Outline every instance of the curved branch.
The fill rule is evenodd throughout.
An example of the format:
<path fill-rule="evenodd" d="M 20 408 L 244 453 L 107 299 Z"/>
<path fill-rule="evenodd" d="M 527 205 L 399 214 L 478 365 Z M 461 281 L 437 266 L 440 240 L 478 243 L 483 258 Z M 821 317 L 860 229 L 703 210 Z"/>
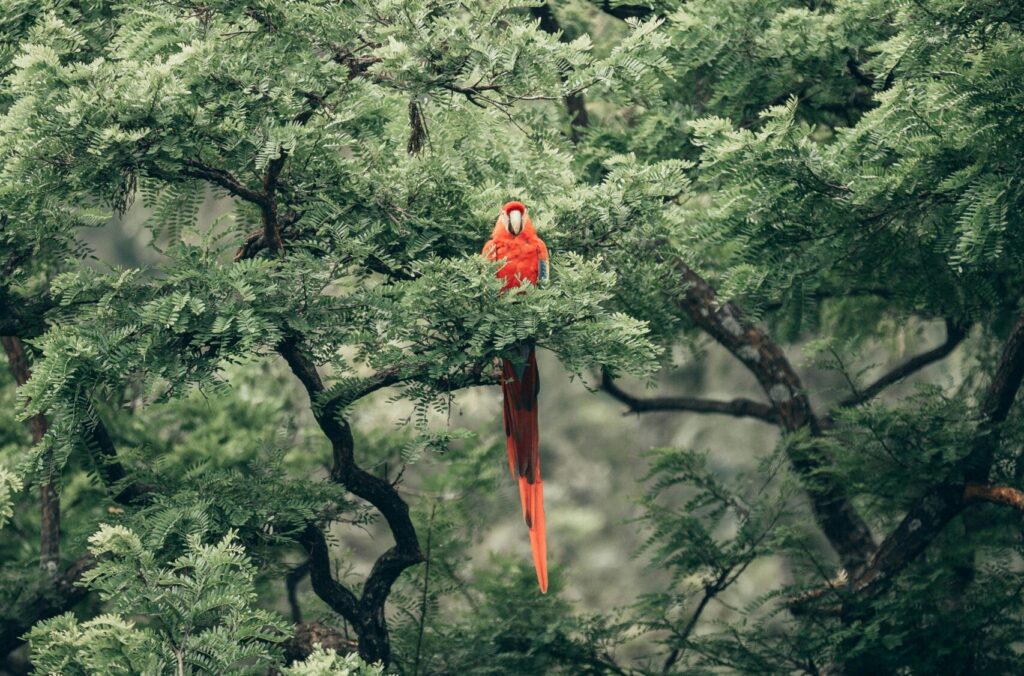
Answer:
<path fill-rule="evenodd" d="M 1008 506 L 1020 511 L 1024 511 L 1024 492 L 1010 487 L 1002 486 L 990 486 L 970 483 L 965 486 L 964 497 L 965 502 L 986 502 Z"/>
<path fill-rule="evenodd" d="M 361 597 L 357 600 L 352 592 L 335 580 L 331 574 L 327 546 L 319 529 L 307 530 L 302 538 L 310 554 L 311 578 L 315 592 L 354 625 L 359 636 L 360 655 L 368 661 L 390 662 L 390 643 L 385 613 L 385 603 L 393 584 L 403 570 L 422 561 L 422 555 L 407 505 L 392 484 L 360 468 L 355 461 L 352 431 L 346 419 L 341 416 L 342 400 L 334 399 L 321 406 L 316 405 L 326 390 L 315 366 L 293 337 L 278 345 L 278 350 L 307 391 L 318 424 L 331 443 L 334 458 L 331 477 L 355 495 L 369 502 L 384 516 L 396 543 L 377 559 L 365 583 Z"/>
<path fill-rule="evenodd" d="M 329 548 L 323 531 L 311 523 L 302 534 L 301 541 L 309 554 L 308 568 L 313 591 L 330 607 L 358 630 L 361 624 L 359 619 L 358 600 L 351 590 L 335 580 L 332 572 Z"/>
<path fill-rule="evenodd" d="M 304 578 L 310 574 L 310 562 L 308 560 L 288 571 L 286 578 L 286 593 L 291 612 L 292 621 L 299 625 L 302 621 L 302 611 L 298 601 L 297 590 L 299 585 Z"/>
<path fill-rule="evenodd" d="M 207 165 L 197 160 L 185 159 L 184 164 L 183 174 L 190 177 L 202 179 L 218 185 L 239 198 L 257 205 L 263 206 L 267 201 L 264 194 L 248 187 L 243 184 L 229 172 L 224 170 Z"/>
<path fill-rule="evenodd" d="M 790 433 L 805 430 L 813 437 L 821 435 L 822 425 L 812 409 L 801 380 L 781 348 L 773 342 L 763 329 L 746 321 L 739 309 L 732 303 L 720 301 L 714 288 L 677 255 L 671 258 L 685 288 L 677 302 L 679 307 L 693 322 L 728 350 L 750 370 L 767 394 L 778 417 L 778 423 L 783 430 Z M 860 572 L 875 552 L 875 545 L 866 522 L 860 517 L 844 487 L 820 471 L 829 460 L 812 446 L 795 445 L 789 447 L 788 456 L 792 465 L 805 480 L 805 485 L 816 520 L 850 574 Z"/>
<path fill-rule="evenodd" d="M 973 484 L 986 485 L 1000 436 L 999 427 L 1006 418 L 1024 379 L 1024 315 L 1020 315 L 1005 345 L 992 381 L 985 394 L 980 407 L 980 418 L 971 452 L 959 463 L 955 475 L 962 476 L 962 480 L 954 479 L 937 485 L 927 492 L 907 514 L 898 526 L 884 540 L 867 568 L 856 580 L 853 590 L 868 598 L 883 591 L 900 571 L 919 556 L 952 519 L 970 502 L 979 498 L 979 488 L 969 488 Z"/>
<path fill-rule="evenodd" d="M 779 415 L 772 406 L 746 398 L 737 398 L 730 401 L 724 401 L 682 396 L 676 397 L 661 397 L 643 398 L 637 397 L 623 390 L 605 369 L 602 373 L 601 388 L 614 398 L 629 407 L 629 412 L 637 413 L 667 411 L 680 411 L 698 413 L 730 415 L 736 417 L 748 417 L 772 424 L 779 424 Z"/>
<path fill-rule="evenodd" d="M 638 18 L 642 19 L 654 13 L 653 9 L 645 5 L 622 4 L 614 3 L 610 0 L 601 0 L 597 4 L 600 10 L 609 15 L 624 20 L 630 18 Z"/>
<path fill-rule="evenodd" d="M 845 408 L 859 405 L 875 397 L 887 387 L 948 356 L 967 337 L 967 329 L 951 320 L 946 319 L 946 340 L 940 345 L 914 357 L 883 375 L 862 390 L 844 399 L 838 404 L 836 408 Z"/>

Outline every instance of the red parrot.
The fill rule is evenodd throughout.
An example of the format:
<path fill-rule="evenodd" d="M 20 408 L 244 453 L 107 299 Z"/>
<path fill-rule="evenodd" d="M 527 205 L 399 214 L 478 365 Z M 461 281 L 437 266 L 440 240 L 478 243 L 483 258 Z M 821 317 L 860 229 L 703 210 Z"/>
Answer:
<path fill-rule="evenodd" d="M 520 343 L 502 362 L 502 388 L 507 451 L 511 474 L 518 480 L 524 518 L 529 529 L 533 560 L 541 591 L 545 594 L 548 586 L 545 518 L 543 503 L 543 486 L 540 472 L 538 414 L 539 375 L 534 347 L 527 343 Z M 490 239 L 483 248 L 483 255 L 492 261 L 506 260 L 496 276 L 504 281 L 503 291 L 516 288 L 526 279 L 535 284 L 547 282 L 550 268 L 546 245 L 538 236 L 523 204 L 513 200 L 503 206 Z"/>

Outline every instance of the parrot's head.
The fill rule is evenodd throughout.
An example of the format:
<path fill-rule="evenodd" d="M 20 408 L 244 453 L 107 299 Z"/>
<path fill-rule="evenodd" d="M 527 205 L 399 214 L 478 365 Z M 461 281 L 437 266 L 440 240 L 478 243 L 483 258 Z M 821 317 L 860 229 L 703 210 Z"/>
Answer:
<path fill-rule="evenodd" d="M 523 230 L 529 220 L 526 214 L 526 208 L 521 202 L 515 201 L 510 201 L 503 206 L 501 211 L 500 220 L 509 234 L 514 237 L 518 236 Z"/>

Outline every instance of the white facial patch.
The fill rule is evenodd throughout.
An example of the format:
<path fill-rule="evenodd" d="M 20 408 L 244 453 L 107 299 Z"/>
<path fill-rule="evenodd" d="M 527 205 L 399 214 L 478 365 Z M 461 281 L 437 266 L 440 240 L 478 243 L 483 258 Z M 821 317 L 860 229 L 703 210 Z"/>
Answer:
<path fill-rule="evenodd" d="M 509 218 L 507 213 L 502 212 L 499 217 L 501 222 L 506 231 L 509 227 Z"/>
<path fill-rule="evenodd" d="M 522 221 L 523 213 L 517 210 L 513 210 L 508 215 L 508 230 L 514 235 L 518 235 L 522 228 Z"/>

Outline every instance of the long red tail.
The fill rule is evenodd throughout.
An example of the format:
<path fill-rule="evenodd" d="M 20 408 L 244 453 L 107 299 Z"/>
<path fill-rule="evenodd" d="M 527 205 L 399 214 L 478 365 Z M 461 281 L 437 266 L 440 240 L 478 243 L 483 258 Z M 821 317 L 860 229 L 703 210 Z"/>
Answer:
<path fill-rule="evenodd" d="M 504 417 L 510 470 L 514 478 L 518 477 L 521 501 L 524 517 L 529 528 L 533 560 L 541 590 L 545 594 L 548 586 L 545 519 L 543 501 L 543 487 L 540 471 L 538 413 L 539 374 L 534 348 L 523 349 L 524 362 L 503 359 L 502 389 L 504 404 Z"/>

